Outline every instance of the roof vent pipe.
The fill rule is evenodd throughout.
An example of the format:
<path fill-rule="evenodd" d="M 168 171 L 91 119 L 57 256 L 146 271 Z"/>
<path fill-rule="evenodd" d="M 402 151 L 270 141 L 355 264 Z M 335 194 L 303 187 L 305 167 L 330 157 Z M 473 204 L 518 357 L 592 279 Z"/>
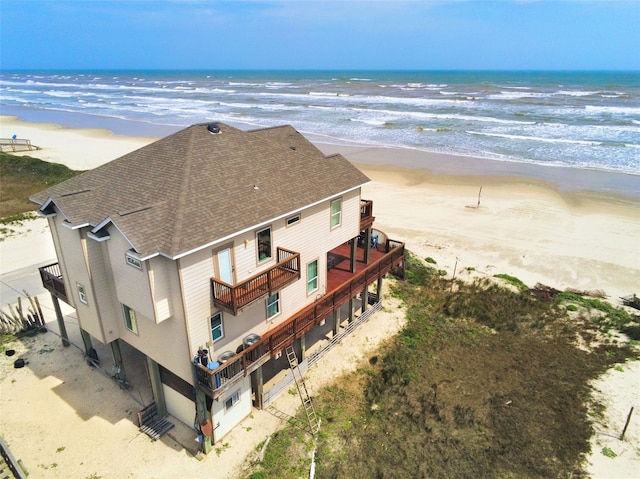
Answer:
<path fill-rule="evenodd" d="M 219 134 L 221 131 L 219 125 L 216 123 L 209 123 L 207 127 L 208 131 L 213 134 Z"/>

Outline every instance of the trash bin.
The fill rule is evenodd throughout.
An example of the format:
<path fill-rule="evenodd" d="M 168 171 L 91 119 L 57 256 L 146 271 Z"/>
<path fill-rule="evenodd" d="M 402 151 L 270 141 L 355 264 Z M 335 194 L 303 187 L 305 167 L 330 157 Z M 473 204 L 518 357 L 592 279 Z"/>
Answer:
<path fill-rule="evenodd" d="M 217 369 L 220 365 L 221 364 L 216 361 L 212 361 L 207 364 L 207 368 L 211 370 L 213 370 Z M 219 388 L 221 384 L 220 373 L 216 373 L 215 375 L 214 373 L 214 378 L 215 388 Z"/>

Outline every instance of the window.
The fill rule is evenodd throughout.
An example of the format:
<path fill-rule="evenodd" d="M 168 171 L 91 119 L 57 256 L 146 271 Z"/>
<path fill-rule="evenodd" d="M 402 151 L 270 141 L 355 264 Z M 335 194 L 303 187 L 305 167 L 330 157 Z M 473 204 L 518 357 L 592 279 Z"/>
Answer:
<path fill-rule="evenodd" d="M 237 390 L 226 400 L 224 404 L 225 410 L 226 411 L 230 409 L 236 404 L 239 402 L 239 390 Z"/>
<path fill-rule="evenodd" d="M 82 303 L 87 304 L 88 304 L 85 288 L 84 286 L 78 283 L 77 284 L 77 288 L 79 299 Z"/>
<path fill-rule="evenodd" d="M 214 342 L 220 339 L 224 336 L 223 329 L 222 317 L 222 313 L 219 312 L 210 317 L 210 321 L 211 337 Z"/>
<path fill-rule="evenodd" d="M 331 227 L 332 229 L 341 225 L 342 202 L 341 197 L 337 199 L 332 201 L 331 204 Z"/>
<path fill-rule="evenodd" d="M 267 320 L 271 319 L 280 313 L 280 300 L 279 293 L 275 293 L 267 298 L 266 302 L 267 306 Z"/>
<path fill-rule="evenodd" d="M 286 219 L 286 226 L 288 227 L 295 224 L 300 221 L 301 217 L 300 214 L 296 214 L 298 215 L 295 215 Z"/>
<path fill-rule="evenodd" d="M 318 261 L 314 260 L 313 262 L 307 264 L 307 294 L 310 294 L 318 289 Z"/>
<path fill-rule="evenodd" d="M 138 269 L 142 269 L 142 265 L 141 261 L 127 254 L 126 257 L 126 263 Z"/>
<path fill-rule="evenodd" d="M 123 305 L 124 316 L 125 320 L 125 325 L 128 330 L 138 335 L 138 330 L 137 323 L 136 314 L 134 310 L 125 305 Z"/>
<path fill-rule="evenodd" d="M 259 262 L 267 261 L 272 258 L 272 249 L 271 232 L 271 228 L 269 227 L 257 232 L 258 258 Z"/>

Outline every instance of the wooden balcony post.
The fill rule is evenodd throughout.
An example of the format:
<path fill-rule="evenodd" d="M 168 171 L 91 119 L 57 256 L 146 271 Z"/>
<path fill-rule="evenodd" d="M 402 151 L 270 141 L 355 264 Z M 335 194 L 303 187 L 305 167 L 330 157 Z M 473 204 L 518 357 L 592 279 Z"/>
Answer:
<path fill-rule="evenodd" d="M 350 271 L 351 273 L 355 273 L 356 269 L 357 251 L 357 237 L 351 240 L 350 264 Z"/>
<path fill-rule="evenodd" d="M 364 252 L 364 263 L 368 265 L 370 257 L 370 252 L 372 236 L 372 228 L 370 227 L 366 229 L 365 237 Z"/>

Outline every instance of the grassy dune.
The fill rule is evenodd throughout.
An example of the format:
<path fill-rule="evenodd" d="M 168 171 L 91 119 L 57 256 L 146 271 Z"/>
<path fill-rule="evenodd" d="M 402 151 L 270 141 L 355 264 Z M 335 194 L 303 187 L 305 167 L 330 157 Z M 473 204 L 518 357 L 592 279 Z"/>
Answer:
<path fill-rule="evenodd" d="M 581 460 L 589 450 L 589 437 L 594 433 L 590 416 L 599 413 L 598 405 L 591 404 L 589 383 L 614 364 L 638 355 L 640 318 L 611 307 L 593 308 L 598 302 L 580 300 L 578 295 L 538 293 L 513 278 L 490 278 L 470 283 L 457 282 L 454 287 L 426 262 L 409 257 L 408 278 L 394 286 L 394 294 L 402 299 L 407 309 L 407 325 L 388 347 L 314 397 L 314 405 L 322 421 L 316 449 L 316 478 L 521 478 L 584 477 Z M 310 435 L 291 425 L 277 433 L 268 444 L 263 463 L 255 464 L 251 478 L 296 478 L 308 475 L 314 443 Z M 621 344 L 610 331 L 623 329 L 633 338 L 629 344 Z M 576 347 L 578 343 L 589 345 L 588 349 Z"/>
<path fill-rule="evenodd" d="M 51 163 L 27 156 L 17 156 L 0 151 L 0 218 L 13 217 L 36 209 L 36 205 L 28 200 L 29 196 L 55 184 L 81 173 L 82 172 L 72 170 L 61 164 Z"/>

